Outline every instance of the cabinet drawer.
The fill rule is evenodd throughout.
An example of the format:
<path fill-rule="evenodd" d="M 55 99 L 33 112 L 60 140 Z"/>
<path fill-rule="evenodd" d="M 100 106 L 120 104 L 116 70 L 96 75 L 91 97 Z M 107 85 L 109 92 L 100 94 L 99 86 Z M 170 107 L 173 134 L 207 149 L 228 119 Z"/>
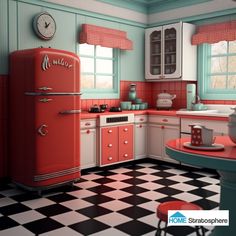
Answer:
<path fill-rule="evenodd" d="M 180 123 L 180 119 L 178 117 L 166 116 L 151 116 L 153 115 L 149 116 L 149 122 L 152 123 L 158 123 L 170 125 L 179 125 Z"/>
<path fill-rule="evenodd" d="M 147 116 L 148 115 L 138 115 L 136 116 L 135 117 L 135 123 L 146 123 L 148 119 Z"/>
<path fill-rule="evenodd" d="M 130 126 L 127 131 L 122 130 L 124 129 L 123 127 L 119 127 L 119 147 L 126 149 L 131 148 L 133 148 L 133 126 Z"/>
<path fill-rule="evenodd" d="M 133 134 L 133 125 L 128 125 L 124 126 L 119 126 L 119 137 L 121 138 L 125 136 L 128 136 Z"/>
<path fill-rule="evenodd" d="M 199 123 L 207 128 L 215 130 L 214 131 L 214 133 L 221 134 L 227 134 L 228 132 L 228 125 L 227 127 L 228 122 L 226 121 L 219 121 L 213 120 L 209 121 L 200 119 L 195 119 L 181 118 L 181 132 L 188 133 L 190 133 L 190 128 L 189 126 L 190 124 Z"/>
<path fill-rule="evenodd" d="M 83 119 L 85 120 L 81 120 L 80 125 L 81 127 L 79 128 L 83 129 L 94 128 L 96 127 L 96 119 Z"/>
<path fill-rule="evenodd" d="M 110 127 L 106 128 L 102 128 L 101 136 L 102 144 L 102 148 L 105 148 L 107 146 L 115 146 L 117 142 L 118 138 L 118 129 L 115 127 Z"/>

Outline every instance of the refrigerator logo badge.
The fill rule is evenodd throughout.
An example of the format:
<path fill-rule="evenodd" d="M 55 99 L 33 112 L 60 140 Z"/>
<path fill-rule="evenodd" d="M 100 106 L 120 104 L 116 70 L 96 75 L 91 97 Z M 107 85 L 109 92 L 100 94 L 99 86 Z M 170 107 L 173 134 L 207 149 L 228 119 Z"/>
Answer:
<path fill-rule="evenodd" d="M 65 61 L 64 60 L 63 58 L 55 59 L 54 58 L 50 64 L 50 61 L 48 55 L 45 55 L 42 62 L 41 67 L 42 65 L 42 70 L 46 71 L 48 69 L 52 66 L 50 65 L 56 65 L 63 66 L 69 69 L 70 67 L 71 69 L 72 65 Z"/>

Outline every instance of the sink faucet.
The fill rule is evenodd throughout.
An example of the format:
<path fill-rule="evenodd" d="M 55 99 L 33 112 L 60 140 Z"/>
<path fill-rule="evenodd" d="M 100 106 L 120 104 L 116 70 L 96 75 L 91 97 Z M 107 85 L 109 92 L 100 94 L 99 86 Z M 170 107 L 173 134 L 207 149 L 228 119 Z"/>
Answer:
<path fill-rule="evenodd" d="M 196 95 L 193 100 L 192 103 L 192 105 L 200 103 L 201 99 L 200 101 L 200 96 L 198 95 Z"/>

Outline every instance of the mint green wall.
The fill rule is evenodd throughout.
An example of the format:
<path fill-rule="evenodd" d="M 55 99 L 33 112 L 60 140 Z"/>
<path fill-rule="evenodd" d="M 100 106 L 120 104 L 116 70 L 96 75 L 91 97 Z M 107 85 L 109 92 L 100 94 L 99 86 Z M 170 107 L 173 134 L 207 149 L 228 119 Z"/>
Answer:
<path fill-rule="evenodd" d="M 126 25 L 121 25 L 121 30 L 128 32 L 129 37 L 133 42 L 133 46 L 134 50 L 130 51 L 121 51 L 121 61 L 120 63 L 122 68 L 126 68 L 122 70 L 121 68 L 121 74 L 120 80 L 136 81 L 143 81 L 139 79 L 144 77 L 144 67 L 145 63 L 144 58 L 145 53 L 144 50 L 145 38 L 144 34 L 143 29 L 137 28 L 138 27 L 133 27 Z"/>
<path fill-rule="evenodd" d="M 121 23 L 116 19 L 112 20 L 110 17 L 94 14 L 87 12 L 78 12 L 79 10 L 41 1 L 31 0 L 1 0 L 0 3 L 0 74 L 8 74 L 8 59 L 9 53 L 17 50 L 42 46 L 56 48 L 78 53 L 78 45 L 77 41 L 78 33 L 83 23 L 94 24 L 101 26 L 113 28 L 127 31 L 128 38 L 132 40 L 134 44 L 134 51 L 121 51 L 120 66 L 120 79 L 123 80 L 144 81 L 144 27 L 133 24 L 130 22 L 124 23 L 123 19 Z M 57 24 L 57 30 L 54 38 L 49 41 L 43 41 L 36 37 L 32 28 L 32 20 L 34 16 L 42 11 L 46 11 L 53 15 Z"/>
<path fill-rule="evenodd" d="M 7 74 L 8 58 L 8 19 L 7 21 L 8 17 L 7 11 L 8 5 L 7 1 L 0 1 L 0 74 Z"/>

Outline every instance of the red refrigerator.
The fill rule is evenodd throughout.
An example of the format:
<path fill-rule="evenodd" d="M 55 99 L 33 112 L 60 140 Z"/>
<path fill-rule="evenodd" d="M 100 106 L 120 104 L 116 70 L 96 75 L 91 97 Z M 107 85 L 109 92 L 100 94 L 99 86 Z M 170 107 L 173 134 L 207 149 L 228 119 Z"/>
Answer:
<path fill-rule="evenodd" d="M 10 112 L 10 143 L 9 147 L 10 157 L 10 176 L 15 183 L 29 189 L 41 189 L 56 185 L 76 181 L 80 176 L 80 81 L 80 62 L 78 56 L 73 53 L 65 51 L 48 48 L 36 48 L 13 52 L 10 56 L 10 78 L 9 82 L 10 104 L 9 108 Z"/>

